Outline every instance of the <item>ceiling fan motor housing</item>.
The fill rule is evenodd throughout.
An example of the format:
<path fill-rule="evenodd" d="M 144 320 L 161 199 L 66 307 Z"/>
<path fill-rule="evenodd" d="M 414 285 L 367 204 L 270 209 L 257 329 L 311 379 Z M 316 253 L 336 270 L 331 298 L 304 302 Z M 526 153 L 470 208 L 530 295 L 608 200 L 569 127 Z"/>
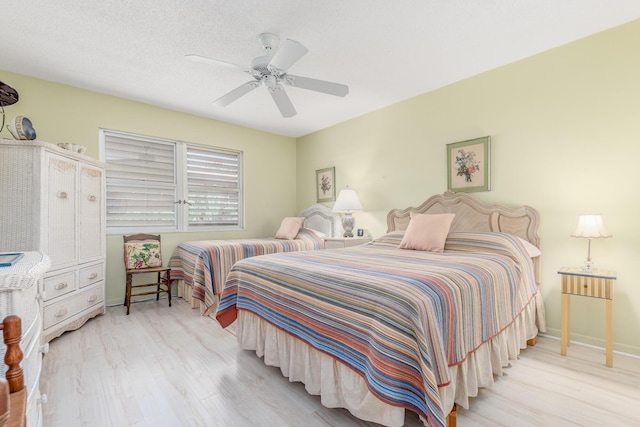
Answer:
<path fill-rule="evenodd" d="M 261 79 L 262 76 L 271 74 L 271 71 L 269 70 L 268 65 L 273 57 L 270 56 L 259 56 L 252 60 L 251 67 L 252 75 L 257 79 Z"/>

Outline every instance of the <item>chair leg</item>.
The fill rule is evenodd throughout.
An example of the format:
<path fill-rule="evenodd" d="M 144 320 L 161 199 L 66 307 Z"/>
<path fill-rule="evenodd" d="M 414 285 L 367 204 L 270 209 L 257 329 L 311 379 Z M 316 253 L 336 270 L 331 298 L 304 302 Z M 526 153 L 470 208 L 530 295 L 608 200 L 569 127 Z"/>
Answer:
<path fill-rule="evenodd" d="M 167 286 L 167 291 L 168 297 L 169 307 L 171 307 L 171 296 L 172 298 L 171 291 L 171 286 L 172 282 L 170 278 L 170 271 L 168 271 L 166 272 Z"/>
<path fill-rule="evenodd" d="M 156 300 L 159 301 L 159 297 L 161 290 L 162 279 L 161 278 L 161 272 L 158 272 L 157 275 L 157 287 Z"/>
<path fill-rule="evenodd" d="M 129 315 L 130 311 L 131 298 L 132 286 L 132 274 L 127 274 L 126 283 L 126 287 L 125 304 L 127 308 L 126 314 Z"/>
<path fill-rule="evenodd" d="M 125 293 L 124 302 L 123 306 L 127 307 L 127 300 L 129 281 L 129 276 L 127 273 L 125 283 Z"/>

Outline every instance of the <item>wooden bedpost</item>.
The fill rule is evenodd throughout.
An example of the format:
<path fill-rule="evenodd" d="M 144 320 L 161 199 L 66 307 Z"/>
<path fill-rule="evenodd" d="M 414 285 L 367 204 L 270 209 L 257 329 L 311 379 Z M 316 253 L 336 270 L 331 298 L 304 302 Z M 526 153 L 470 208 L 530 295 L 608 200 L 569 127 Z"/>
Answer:
<path fill-rule="evenodd" d="M 536 344 L 536 337 L 534 337 L 526 341 L 527 345 L 528 346 L 535 346 Z"/>
<path fill-rule="evenodd" d="M 23 369 L 19 366 L 24 356 L 19 346 L 21 338 L 21 321 L 19 317 L 14 315 L 10 315 L 3 320 L 1 328 L 3 331 L 4 342 L 6 346 L 6 351 L 4 359 L 5 363 L 8 367 L 6 374 L 6 378 L 9 384 L 10 392 L 12 393 L 20 391 L 24 388 L 24 382 Z"/>
<path fill-rule="evenodd" d="M 457 405 L 454 403 L 453 407 L 451 411 L 447 416 L 446 421 L 446 426 L 449 427 L 456 427 L 457 419 L 456 420 L 457 412 Z"/>

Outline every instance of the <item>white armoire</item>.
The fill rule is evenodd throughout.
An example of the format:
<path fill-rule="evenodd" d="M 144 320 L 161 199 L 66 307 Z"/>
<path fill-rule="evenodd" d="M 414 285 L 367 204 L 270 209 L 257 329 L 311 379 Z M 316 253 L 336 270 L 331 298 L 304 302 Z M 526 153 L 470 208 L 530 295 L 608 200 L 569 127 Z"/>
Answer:
<path fill-rule="evenodd" d="M 52 144 L 40 141 L 0 140 L 0 251 L 37 251 L 48 254 L 52 265 L 43 278 L 40 292 L 43 302 L 43 342 L 47 342 L 67 331 L 78 329 L 88 320 L 105 312 L 105 254 L 106 250 L 105 195 L 105 165 L 86 156 L 62 149 Z"/>

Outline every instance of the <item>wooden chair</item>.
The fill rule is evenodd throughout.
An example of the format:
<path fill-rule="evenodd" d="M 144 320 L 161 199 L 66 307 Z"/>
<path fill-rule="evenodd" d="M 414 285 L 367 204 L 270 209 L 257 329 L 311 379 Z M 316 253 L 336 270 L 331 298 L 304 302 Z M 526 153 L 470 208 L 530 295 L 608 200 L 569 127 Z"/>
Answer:
<path fill-rule="evenodd" d="M 160 235 L 140 234 L 124 235 L 124 260 L 126 272 L 126 292 L 124 304 L 127 308 L 127 316 L 130 311 L 131 298 L 137 296 L 150 295 L 155 294 L 158 301 L 161 293 L 166 293 L 168 298 L 169 306 L 171 306 L 171 289 L 170 268 L 162 266 L 161 247 Z M 157 273 L 157 281 L 155 282 L 140 284 L 133 284 L 133 276 L 140 274 L 148 274 L 151 273 Z M 132 290 L 136 288 L 147 288 L 154 287 L 155 289 L 151 291 L 139 292 L 132 294 Z"/>
<path fill-rule="evenodd" d="M 6 346 L 6 352 L 4 357 L 4 361 L 8 368 L 5 375 L 6 379 L 0 379 L 0 427 L 24 427 L 26 424 L 26 390 L 24 386 L 24 380 L 23 369 L 19 366 L 23 358 L 23 354 L 20 348 L 21 332 L 21 321 L 19 316 L 11 315 L 6 317 L 0 325 L 0 329 L 2 329 L 3 339 Z"/>

